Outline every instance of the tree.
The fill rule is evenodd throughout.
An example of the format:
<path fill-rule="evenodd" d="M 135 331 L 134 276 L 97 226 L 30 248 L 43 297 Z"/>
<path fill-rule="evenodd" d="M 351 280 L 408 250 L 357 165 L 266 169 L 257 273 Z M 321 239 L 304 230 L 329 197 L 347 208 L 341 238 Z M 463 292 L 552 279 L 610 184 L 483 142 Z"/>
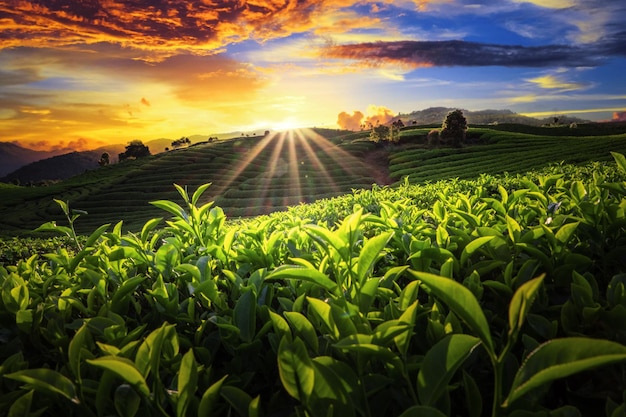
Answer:
<path fill-rule="evenodd" d="M 101 155 L 100 161 L 99 159 L 98 164 L 101 166 L 105 166 L 110 164 L 110 157 L 109 153 L 105 152 Z"/>
<path fill-rule="evenodd" d="M 461 110 L 457 109 L 448 113 L 444 121 L 439 135 L 441 140 L 444 142 L 449 142 L 454 146 L 459 146 L 465 140 L 467 128 L 467 121 Z"/>
<path fill-rule="evenodd" d="M 189 138 L 185 137 L 181 137 L 180 139 L 176 140 L 174 140 L 171 144 L 172 148 L 176 149 L 183 146 L 187 146 L 191 145 L 191 142 Z"/>
<path fill-rule="evenodd" d="M 372 142 L 378 143 L 383 140 L 387 140 L 389 136 L 389 131 L 390 131 L 389 127 L 388 127 L 384 125 L 379 125 L 377 126 L 372 128 L 371 132 L 369 137 Z"/>
<path fill-rule="evenodd" d="M 141 140 L 132 140 L 126 147 L 126 151 L 118 155 L 119 161 L 121 162 L 127 159 L 134 159 L 151 155 L 149 148 L 143 144 Z"/>

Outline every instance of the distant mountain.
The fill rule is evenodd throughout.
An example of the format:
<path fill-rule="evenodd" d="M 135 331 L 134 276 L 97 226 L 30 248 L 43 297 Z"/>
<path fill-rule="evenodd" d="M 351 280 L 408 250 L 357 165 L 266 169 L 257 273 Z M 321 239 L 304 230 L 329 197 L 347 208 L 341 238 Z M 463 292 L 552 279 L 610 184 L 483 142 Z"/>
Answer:
<path fill-rule="evenodd" d="M 69 152 L 72 150 L 65 149 L 53 151 L 38 151 L 22 147 L 16 144 L 8 142 L 0 142 L 0 177 L 6 175 L 27 164 L 43 159 L 44 159 Z"/>
<path fill-rule="evenodd" d="M 99 168 L 98 162 L 104 152 L 109 153 L 110 157 L 110 163 L 116 163 L 118 159 L 118 154 L 125 151 L 126 145 L 120 144 L 107 145 L 90 151 L 77 151 L 65 150 L 50 152 L 37 151 L 21 147 L 12 143 L 0 142 L 0 182 L 18 182 L 22 184 L 35 182 L 63 180 L 82 173 L 87 170 Z M 171 146 L 172 139 L 157 139 L 145 142 L 153 155 L 164 151 L 166 147 Z"/>
<path fill-rule="evenodd" d="M 467 120 L 469 125 L 482 125 L 506 123 L 523 124 L 534 126 L 540 126 L 553 123 L 555 118 L 539 119 L 521 115 L 510 110 L 494 110 L 490 109 L 475 111 L 471 111 L 462 109 L 463 113 Z M 455 108 L 437 107 L 434 107 L 412 112 L 408 114 L 401 114 L 393 120 L 401 119 L 405 125 L 417 124 L 418 125 L 440 125 L 449 111 L 455 110 Z M 560 124 L 581 123 L 591 122 L 590 121 L 572 117 L 564 116 L 558 116 L 558 120 Z"/>
<path fill-rule="evenodd" d="M 4 182 L 17 182 L 21 184 L 25 184 L 31 182 L 41 182 L 47 180 L 63 180 L 82 173 L 88 170 L 98 168 L 98 162 L 103 152 L 95 151 L 84 151 L 82 152 L 73 152 L 56 156 L 31 163 L 20 168 L 1 179 Z"/>

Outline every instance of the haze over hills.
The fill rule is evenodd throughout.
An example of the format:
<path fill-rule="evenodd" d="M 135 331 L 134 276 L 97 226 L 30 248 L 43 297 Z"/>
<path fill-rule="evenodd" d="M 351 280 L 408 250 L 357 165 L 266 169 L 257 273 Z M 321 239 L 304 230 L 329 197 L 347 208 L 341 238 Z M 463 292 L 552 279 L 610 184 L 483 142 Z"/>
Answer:
<path fill-rule="evenodd" d="M 21 147 L 13 143 L 0 142 L 0 182 L 17 182 L 24 183 L 66 179 L 88 170 L 97 168 L 99 159 L 104 152 L 109 153 L 111 163 L 117 162 L 117 155 L 124 151 L 126 144 L 109 145 L 88 151 L 78 152 L 71 149 L 65 149 L 46 152 L 33 150 Z M 476 111 L 463 110 L 469 125 L 476 124 L 484 125 L 498 123 L 516 123 L 537 126 L 553 123 L 554 118 L 538 119 L 521 115 L 508 110 L 487 110 Z M 440 125 L 448 112 L 455 109 L 444 107 L 432 107 L 405 114 L 400 114 L 391 121 L 401 119 L 405 125 Z M 160 138 L 143 142 L 149 148 L 152 154 L 162 153 L 171 146 L 171 142 L 175 139 L 167 138 Z M 262 129 L 257 132 L 230 132 L 213 135 L 221 139 L 262 134 Z M 565 124 L 574 122 L 583 123 L 588 121 L 559 115 L 559 122 Z M 193 135 L 188 136 L 192 144 L 206 141 L 210 135 Z"/>

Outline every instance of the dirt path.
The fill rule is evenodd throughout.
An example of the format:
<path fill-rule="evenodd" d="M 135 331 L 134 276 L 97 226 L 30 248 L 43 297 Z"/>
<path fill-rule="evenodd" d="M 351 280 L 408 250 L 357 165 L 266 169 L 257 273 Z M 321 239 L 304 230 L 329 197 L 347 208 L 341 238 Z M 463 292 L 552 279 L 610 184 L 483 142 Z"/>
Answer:
<path fill-rule="evenodd" d="M 394 181 L 389 174 L 388 152 L 383 149 L 377 149 L 370 152 L 365 155 L 363 160 L 365 164 L 371 171 L 371 175 L 375 180 L 376 184 L 381 185 L 391 185 Z"/>

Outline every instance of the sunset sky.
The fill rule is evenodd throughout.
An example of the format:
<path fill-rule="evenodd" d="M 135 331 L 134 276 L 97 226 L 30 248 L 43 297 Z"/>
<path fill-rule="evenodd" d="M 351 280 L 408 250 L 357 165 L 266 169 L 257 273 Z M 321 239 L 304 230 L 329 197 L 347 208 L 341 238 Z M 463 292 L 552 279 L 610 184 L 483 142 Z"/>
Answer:
<path fill-rule="evenodd" d="M 0 0 L 0 139 L 36 149 L 63 147 L 86 149 L 112 143 L 238 131 L 271 130 L 315 126 L 338 127 L 338 114 L 399 114 L 436 106 L 455 107 L 472 110 L 507 109 L 537 117 L 565 114 L 593 120 L 626 119 L 626 0 L 404 0 L 400 1 L 310 0 L 159 1 L 69 0 L 22 1 Z"/>

